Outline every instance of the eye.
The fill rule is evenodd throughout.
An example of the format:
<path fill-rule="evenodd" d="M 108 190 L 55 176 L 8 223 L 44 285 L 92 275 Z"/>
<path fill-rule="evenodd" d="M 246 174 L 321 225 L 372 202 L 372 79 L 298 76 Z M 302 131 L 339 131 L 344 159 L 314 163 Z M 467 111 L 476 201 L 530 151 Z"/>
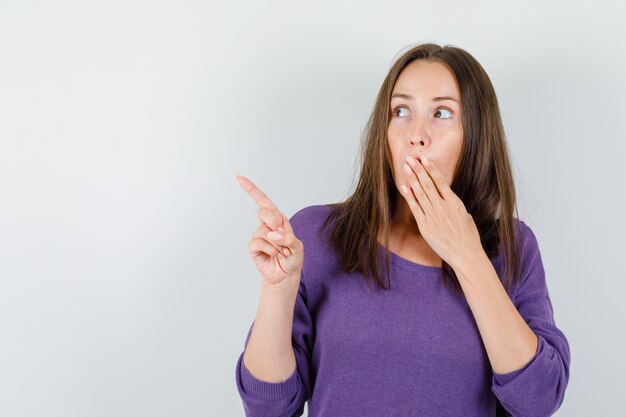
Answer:
<path fill-rule="evenodd" d="M 403 106 L 399 106 L 395 108 L 394 108 L 393 112 L 393 116 L 398 117 L 402 117 L 397 114 L 398 110 L 408 110 Z"/>
<path fill-rule="evenodd" d="M 443 117 L 444 118 L 442 119 L 448 119 L 452 117 L 453 112 L 449 109 L 446 107 L 442 107 L 444 106 L 440 107 L 435 111 L 435 114 L 441 114 L 441 111 L 449 113 L 451 115 L 448 117 Z M 441 116 L 437 118 L 442 118 Z"/>

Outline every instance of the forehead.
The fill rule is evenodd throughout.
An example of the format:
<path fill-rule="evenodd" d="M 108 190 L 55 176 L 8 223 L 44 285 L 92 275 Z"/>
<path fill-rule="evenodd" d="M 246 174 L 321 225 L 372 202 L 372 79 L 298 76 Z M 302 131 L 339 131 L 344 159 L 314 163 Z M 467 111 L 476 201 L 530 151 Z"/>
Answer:
<path fill-rule="evenodd" d="M 418 96 L 425 95 L 433 96 L 436 95 L 447 95 L 459 97 L 460 93 L 456 79 L 453 74 L 446 65 L 440 62 L 429 62 L 422 60 L 417 60 L 410 63 L 400 74 L 394 86 L 393 92 L 414 93 Z"/>

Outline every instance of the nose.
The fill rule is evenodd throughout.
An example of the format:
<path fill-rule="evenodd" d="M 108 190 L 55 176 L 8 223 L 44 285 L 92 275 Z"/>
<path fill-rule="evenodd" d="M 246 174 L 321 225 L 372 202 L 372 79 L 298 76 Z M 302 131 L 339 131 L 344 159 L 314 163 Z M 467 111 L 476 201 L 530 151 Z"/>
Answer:
<path fill-rule="evenodd" d="M 409 142 L 412 146 L 414 145 L 422 147 L 426 146 L 430 141 L 430 135 L 427 126 L 428 120 L 423 120 L 425 119 L 419 116 L 414 119 L 410 128 L 408 132 L 409 134 Z"/>
<path fill-rule="evenodd" d="M 410 143 L 412 146 L 416 146 L 425 147 L 426 143 L 426 141 L 420 137 L 418 136 L 417 136 L 410 139 Z"/>

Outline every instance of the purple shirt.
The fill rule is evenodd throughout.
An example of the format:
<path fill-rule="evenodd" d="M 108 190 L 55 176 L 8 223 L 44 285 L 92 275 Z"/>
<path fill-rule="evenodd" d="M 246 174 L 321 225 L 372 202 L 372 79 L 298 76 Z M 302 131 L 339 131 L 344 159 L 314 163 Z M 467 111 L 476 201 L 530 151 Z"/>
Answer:
<path fill-rule="evenodd" d="M 304 208 L 292 216 L 290 221 L 297 237 L 303 242 L 305 254 L 299 290 L 295 305 L 292 339 L 297 365 L 296 371 L 284 382 L 272 383 L 256 379 L 244 365 L 242 352 L 236 364 L 236 383 L 247 417 L 301 416 L 307 400 L 309 417 L 454 416 L 500 416 L 532 417 L 552 415 L 562 404 L 569 378 L 570 350 L 566 336 L 556 326 L 537 240 L 530 227 L 522 221 L 522 243 L 517 235 L 519 248 L 523 247 L 521 284 L 514 283 L 508 294 L 520 314 L 538 337 L 538 349 L 534 358 L 520 369 L 506 374 L 497 374 L 493 372 L 474 318 L 466 300 L 443 286 L 441 268 L 417 264 L 390 252 L 391 290 L 386 291 L 370 284 L 375 291 L 369 291 L 361 273 L 349 275 L 342 271 L 338 258 L 329 243 L 330 228 L 318 235 L 323 221 L 332 208 L 328 205 L 315 205 Z M 503 277 L 501 245 L 499 255 L 491 260 L 499 276 Z M 252 331 L 253 321 L 244 344 L 244 351 Z M 386 249 L 380 245 L 380 255 Z"/>

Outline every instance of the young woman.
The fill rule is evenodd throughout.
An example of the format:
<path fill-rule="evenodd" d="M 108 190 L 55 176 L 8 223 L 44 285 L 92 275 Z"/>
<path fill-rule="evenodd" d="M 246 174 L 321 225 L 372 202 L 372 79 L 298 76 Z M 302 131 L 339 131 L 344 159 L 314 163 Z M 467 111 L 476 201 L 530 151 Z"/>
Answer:
<path fill-rule="evenodd" d="M 308 416 L 551 416 L 562 404 L 569 379 L 570 350 L 566 336 L 556 326 L 538 243 L 530 227 L 516 217 L 516 197 L 506 139 L 493 86 L 481 65 L 467 52 L 457 47 L 423 44 L 411 48 L 394 62 L 381 88 L 366 130 L 360 177 L 355 191 L 345 202 L 304 207 L 289 219 L 248 178 L 237 176 L 239 183 L 258 203 L 259 228 L 254 232 L 247 248 L 262 277 L 260 303 L 236 367 L 236 382 L 247 417 L 300 416 L 308 401 Z"/>

